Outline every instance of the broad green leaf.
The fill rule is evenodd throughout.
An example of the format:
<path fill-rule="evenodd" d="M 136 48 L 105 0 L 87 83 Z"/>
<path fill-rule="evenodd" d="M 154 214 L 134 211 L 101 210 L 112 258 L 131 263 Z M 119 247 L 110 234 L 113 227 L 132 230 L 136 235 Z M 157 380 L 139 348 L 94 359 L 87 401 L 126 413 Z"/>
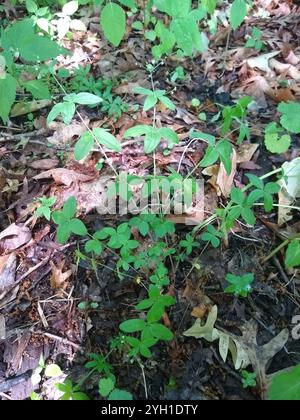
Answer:
<path fill-rule="evenodd" d="M 99 384 L 99 392 L 102 397 L 106 397 L 114 390 L 115 386 L 115 382 L 112 378 L 108 377 L 110 378 L 104 378 L 100 379 Z"/>
<path fill-rule="evenodd" d="M 15 79 L 9 74 L 6 74 L 5 78 L 4 79 L 0 79 L 0 116 L 4 123 L 7 123 L 9 115 L 11 108 L 15 101 L 16 95 L 16 91 L 17 83 Z"/>
<path fill-rule="evenodd" d="M 281 154 L 287 152 L 291 144 L 291 137 L 288 135 L 279 136 L 278 132 L 272 133 L 265 132 L 265 145 L 268 151 L 272 152 L 270 153 L 274 153 Z"/>
<path fill-rule="evenodd" d="M 158 146 L 161 140 L 161 137 L 158 129 L 153 127 L 147 133 L 145 137 L 144 146 L 145 153 L 149 154 L 153 152 Z"/>
<path fill-rule="evenodd" d="M 113 2 L 109 2 L 102 10 L 100 21 L 105 37 L 117 48 L 121 42 L 126 30 L 126 15 L 123 9 L 117 4 Z"/>
<path fill-rule="evenodd" d="M 116 389 L 114 389 L 111 393 L 108 398 L 108 400 L 113 400 L 117 401 L 120 400 L 133 400 L 133 397 L 131 393 L 127 391 Z"/>
<path fill-rule="evenodd" d="M 26 0 L 26 8 L 29 13 L 35 13 L 38 9 L 38 7 L 36 3 L 32 0 Z"/>
<path fill-rule="evenodd" d="M 70 1 L 63 6 L 62 11 L 63 14 L 66 15 L 70 16 L 74 14 L 78 9 L 78 1 Z"/>
<path fill-rule="evenodd" d="M 50 99 L 51 97 L 48 86 L 43 82 L 40 80 L 34 80 L 27 82 L 25 85 L 25 89 L 31 93 L 35 99 L 41 100 L 46 99 Z"/>
<path fill-rule="evenodd" d="M 57 239 L 58 243 L 63 244 L 64 244 L 67 242 L 71 235 L 71 231 L 69 227 L 69 222 L 65 222 L 64 224 L 60 224 L 57 229 Z"/>
<path fill-rule="evenodd" d="M 69 220 L 75 216 L 77 209 L 77 203 L 75 198 L 74 197 L 70 197 L 65 203 L 63 207 L 63 216 L 68 220 Z"/>
<path fill-rule="evenodd" d="M 284 401 L 300 400 L 300 364 L 296 366 L 285 372 L 280 372 L 274 375 L 273 380 L 269 389 L 268 395 L 270 400 L 279 400 Z"/>
<path fill-rule="evenodd" d="M 77 94 L 76 94 L 73 99 L 74 103 L 82 105 L 96 105 L 104 101 L 103 100 L 103 99 L 96 95 L 86 92 L 82 92 Z"/>
<path fill-rule="evenodd" d="M 144 107 L 143 108 L 144 112 L 146 112 L 152 108 L 155 107 L 158 101 L 158 99 L 156 95 L 154 94 L 150 94 L 152 95 L 147 96 L 144 103 Z"/>
<path fill-rule="evenodd" d="M 96 128 L 92 131 L 99 142 L 99 143 L 107 148 L 112 151 L 120 153 L 122 149 L 120 142 L 111 134 L 105 130 L 101 128 Z"/>
<path fill-rule="evenodd" d="M 94 146 L 94 139 L 92 135 L 89 131 L 86 131 L 80 138 L 76 144 L 74 150 L 74 156 L 77 161 L 79 161 L 87 157 L 89 153 L 90 153 Z"/>
<path fill-rule="evenodd" d="M 71 121 L 74 116 L 76 109 L 75 104 L 72 102 L 63 102 L 57 104 L 53 107 L 48 115 L 47 119 L 47 123 L 48 125 L 53 121 L 60 115 L 61 115 L 65 124 L 70 124 Z"/>
<path fill-rule="evenodd" d="M 213 14 L 216 8 L 217 2 L 217 0 L 201 0 L 201 5 L 206 9 L 208 13 Z"/>
<path fill-rule="evenodd" d="M 151 127 L 144 125 L 137 125 L 127 130 L 124 134 L 124 138 L 135 137 L 142 136 L 146 134 L 146 133 L 150 131 Z"/>
<path fill-rule="evenodd" d="M 136 332 L 141 331 L 145 328 L 146 324 L 144 320 L 140 319 L 134 319 L 126 321 L 122 323 L 121 323 L 120 327 L 121 331 L 128 333 L 132 333 Z"/>
<path fill-rule="evenodd" d="M 72 232 L 73 233 L 79 236 L 83 236 L 87 235 L 88 232 L 86 227 L 84 223 L 81 220 L 77 219 L 71 219 L 69 223 L 69 227 Z"/>
<path fill-rule="evenodd" d="M 300 111 L 300 103 L 292 102 L 288 102 L 290 103 L 283 103 L 279 104 L 278 109 L 278 111 L 282 113 L 281 122 L 282 126 L 287 130 L 293 133 L 299 134 L 300 132 L 300 117 L 299 119 Z"/>
<path fill-rule="evenodd" d="M 154 337 L 161 340 L 169 341 L 173 339 L 174 337 L 173 333 L 166 327 L 164 325 L 154 323 L 156 324 L 151 324 L 151 331 Z"/>
<path fill-rule="evenodd" d="M 57 364 L 51 364 L 47 365 L 44 372 L 46 377 L 54 378 L 58 377 L 62 375 L 62 372 L 60 368 Z"/>
<path fill-rule="evenodd" d="M 163 127 L 159 129 L 159 132 L 160 136 L 164 138 L 168 141 L 169 147 L 173 147 L 174 145 L 179 143 L 179 138 L 177 134 L 171 129 L 166 127 Z"/>
<path fill-rule="evenodd" d="M 176 109 L 176 107 L 174 103 L 167 97 L 163 95 L 159 97 L 160 102 L 167 108 L 173 111 L 177 110 Z"/>
<path fill-rule="evenodd" d="M 247 5 L 245 0 L 234 0 L 230 10 L 230 22 L 233 29 L 236 30 L 241 24 L 244 20 L 247 14 Z"/>
<path fill-rule="evenodd" d="M 219 158 L 219 155 L 214 146 L 208 146 L 208 148 L 207 148 L 203 159 L 201 160 L 200 165 L 203 167 L 208 167 L 216 163 Z"/>
<path fill-rule="evenodd" d="M 300 241 L 296 239 L 295 238 L 289 245 L 286 252 L 285 263 L 286 267 L 289 268 L 300 266 Z"/>

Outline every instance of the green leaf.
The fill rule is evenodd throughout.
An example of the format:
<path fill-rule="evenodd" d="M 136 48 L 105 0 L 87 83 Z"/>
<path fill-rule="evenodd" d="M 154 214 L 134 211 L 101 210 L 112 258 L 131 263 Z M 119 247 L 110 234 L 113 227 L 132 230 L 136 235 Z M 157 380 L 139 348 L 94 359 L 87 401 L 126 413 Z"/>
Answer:
<path fill-rule="evenodd" d="M 99 384 L 99 392 L 102 397 L 106 397 L 114 390 L 115 386 L 115 381 L 110 377 L 108 378 L 104 378 L 100 379 Z"/>
<path fill-rule="evenodd" d="M 294 400 L 300 400 L 300 364 L 286 372 L 280 373 L 280 372 L 274 375 L 272 383 L 269 389 L 268 395 L 270 400 L 279 400 L 283 401 Z"/>
<path fill-rule="evenodd" d="M 173 111 L 177 110 L 176 109 L 176 107 L 174 103 L 167 97 L 163 95 L 159 97 L 160 102 L 167 108 Z"/>
<path fill-rule="evenodd" d="M 65 203 L 63 207 L 63 216 L 69 220 L 75 216 L 77 209 L 77 203 L 75 197 L 70 197 Z"/>
<path fill-rule="evenodd" d="M 179 138 L 177 134 L 172 129 L 165 127 L 163 127 L 159 129 L 159 132 L 160 136 L 166 139 L 167 139 L 168 143 L 170 148 L 172 148 L 174 145 L 179 143 Z"/>
<path fill-rule="evenodd" d="M 32 0 L 26 0 L 26 8 L 29 13 L 36 13 L 36 12 L 38 9 L 38 7 L 36 3 Z"/>
<path fill-rule="evenodd" d="M 158 99 L 156 95 L 154 94 L 150 94 L 152 95 L 147 96 L 145 102 L 144 101 L 144 105 L 143 109 L 145 113 L 146 112 L 152 108 L 155 107 L 158 101 Z"/>
<path fill-rule="evenodd" d="M 62 11 L 62 13 L 65 15 L 71 16 L 72 15 L 78 10 L 78 1 L 75 1 L 73 0 L 68 2 L 63 6 Z"/>
<path fill-rule="evenodd" d="M 284 135 L 280 137 L 277 133 L 266 133 L 265 136 L 265 146 L 269 152 L 279 154 L 286 153 L 289 149 L 292 141 L 290 135 Z"/>
<path fill-rule="evenodd" d="M 69 227 L 69 222 L 65 222 L 65 223 L 58 226 L 57 231 L 57 239 L 58 243 L 63 244 L 65 244 L 68 240 L 70 237 L 72 232 L 71 231 Z"/>
<path fill-rule="evenodd" d="M 157 128 L 153 127 L 151 127 L 147 133 L 145 137 L 144 148 L 146 154 L 149 154 L 153 152 L 158 146 L 161 140 L 161 137 Z"/>
<path fill-rule="evenodd" d="M 0 78 L 0 116 L 4 123 L 7 123 L 9 115 L 11 108 L 15 101 L 16 95 L 16 91 L 17 83 L 15 79 L 9 74 L 6 74 L 5 78 L 4 79 Z"/>
<path fill-rule="evenodd" d="M 203 167 L 207 167 L 211 166 L 216 163 L 219 158 L 219 155 L 214 146 L 208 146 L 208 148 L 207 148 L 204 156 L 200 163 L 201 166 Z"/>
<path fill-rule="evenodd" d="M 25 84 L 25 89 L 31 93 L 35 99 L 41 100 L 46 99 L 50 99 L 51 97 L 48 87 L 45 83 L 39 80 L 32 80 L 34 81 L 30 81 Z"/>
<path fill-rule="evenodd" d="M 127 391 L 116 389 L 114 389 L 111 393 L 108 398 L 108 400 L 116 400 L 114 401 L 121 400 L 133 400 L 133 397 L 131 393 Z"/>
<path fill-rule="evenodd" d="M 94 146 L 94 139 L 91 133 L 87 131 L 80 138 L 76 144 L 74 150 L 74 156 L 77 161 L 79 161 L 87 157 L 93 148 Z"/>
<path fill-rule="evenodd" d="M 151 324 L 151 331 L 154 337 L 161 340 L 168 341 L 172 340 L 174 338 L 173 334 L 168 328 L 161 324 Z"/>
<path fill-rule="evenodd" d="M 82 105 L 96 105 L 104 101 L 103 100 L 103 99 L 96 95 L 86 92 L 82 92 L 77 94 L 76 94 L 73 99 L 74 103 Z"/>
<path fill-rule="evenodd" d="M 55 378 L 60 376 L 61 374 L 62 376 L 62 372 L 60 368 L 57 364 L 50 364 L 48 365 L 47 365 L 44 372 L 46 377 Z"/>
<path fill-rule="evenodd" d="M 230 10 L 230 22 L 233 29 L 236 30 L 241 24 L 244 20 L 247 14 L 247 6 L 245 0 L 234 0 Z"/>
<path fill-rule="evenodd" d="M 92 131 L 99 142 L 99 143 L 107 148 L 112 151 L 120 153 L 122 150 L 120 142 L 111 134 L 105 130 L 101 128 L 96 128 Z"/>
<path fill-rule="evenodd" d="M 126 29 L 126 15 L 124 11 L 120 6 L 113 2 L 110 2 L 102 9 L 100 21 L 105 36 L 115 47 L 119 46 L 125 33 Z"/>
<path fill-rule="evenodd" d="M 47 124 L 49 124 L 57 118 L 57 116 L 61 114 L 64 122 L 66 124 L 70 124 L 75 113 L 76 108 L 74 103 L 72 102 L 63 102 L 55 105 L 50 112 L 47 118 Z"/>
<path fill-rule="evenodd" d="M 151 127 L 144 125 L 137 125 L 127 130 L 124 134 L 124 138 L 135 137 L 137 137 L 145 135 L 151 128 Z"/>
<path fill-rule="evenodd" d="M 300 244 L 299 240 L 295 239 L 289 245 L 286 252 L 285 263 L 286 267 L 289 268 L 300 266 Z"/>
<path fill-rule="evenodd" d="M 122 323 L 121 323 L 120 327 L 121 331 L 128 333 L 132 333 L 136 332 L 141 331 L 145 328 L 146 324 L 144 320 L 140 319 L 134 319 L 126 321 Z"/>
<path fill-rule="evenodd" d="M 287 130 L 293 133 L 299 134 L 300 132 L 300 117 L 299 119 L 300 111 L 300 103 L 292 102 L 288 102 L 290 103 L 283 103 L 279 104 L 278 109 L 278 111 L 282 113 L 281 122 L 282 126 Z"/>
<path fill-rule="evenodd" d="M 72 219 L 69 223 L 69 227 L 72 233 L 73 233 L 79 236 L 83 236 L 87 235 L 88 232 L 86 227 L 84 223 L 81 220 L 77 219 Z"/>

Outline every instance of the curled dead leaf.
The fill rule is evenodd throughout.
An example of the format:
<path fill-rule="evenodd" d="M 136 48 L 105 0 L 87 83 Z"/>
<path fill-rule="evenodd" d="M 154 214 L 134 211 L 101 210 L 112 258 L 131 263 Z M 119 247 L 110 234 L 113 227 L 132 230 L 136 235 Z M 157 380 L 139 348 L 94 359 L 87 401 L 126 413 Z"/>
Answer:
<path fill-rule="evenodd" d="M 37 160 L 30 163 L 27 165 L 34 169 L 49 170 L 57 167 L 59 163 L 59 160 L 57 159 L 40 159 L 42 160 Z"/>
<path fill-rule="evenodd" d="M 63 291 L 65 290 L 68 284 L 67 281 L 72 275 L 73 273 L 71 269 L 66 270 L 68 271 L 63 272 L 63 271 L 65 264 L 65 260 L 60 261 L 56 267 L 55 263 L 51 260 L 50 263 L 52 271 L 50 279 L 50 284 L 53 289 Z"/>
<path fill-rule="evenodd" d="M 32 236 L 30 230 L 27 226 L 23 225 L 17 225 L 13 223 L 6 229 L 0 233 L 0 247 L 6 250 L 15 250 L 19 248 L 23 245 L 30 241 Z"/>

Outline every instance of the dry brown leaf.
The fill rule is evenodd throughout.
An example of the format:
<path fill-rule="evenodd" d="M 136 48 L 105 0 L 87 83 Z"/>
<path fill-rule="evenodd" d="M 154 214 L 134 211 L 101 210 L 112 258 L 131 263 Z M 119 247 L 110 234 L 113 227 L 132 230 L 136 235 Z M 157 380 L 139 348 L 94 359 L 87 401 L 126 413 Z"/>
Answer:
<path fill-rule="evenodd" d="M 269 62 L 270 68 L 275 70 L 277 72 L 286 76 L 287 75 L 294 79 L 295 80 L 299 81 L 300 79 L 300 72 L 295 66 L 288 64 L 282 63 L 272 58 Z"/>
<path fill-rule="evenodd" d="M 78 121 L 74 120 L 70 125 L 66 125 L 60 122 L 52 122 L 50 125 L 50 129 L 55 130 L 54 134 L 50 137 L 47 138 L 48 142 L 55 145 L 60 145 L 65 144 L 70 141 L 74 137 L 79 137 L 88 129 L 85 127 L 89 125 L 89 120 L 85 120 L 85 124 L 77 122 Z"/>
<path fill-rule="evenodd" d="M 42 160 L 37 160 L 32 162 L 28 164 L 28 166 L 34 169 L 49 170 L 57 167 L 59 163 L 59 160 L 57 159 L 40 159 Z"/>
<path fill-rule="evenodd" d="M 268 73 L 271 71 L 270 64 L 270 60 L 274 57 L 281 53 L 279 52 L 281 51 L 277 51 L 270 53 L 261 55 L 257 57 L 248 59 L 247 62 L 248 66 L 252 68 L 256 68 L 265 72 Z"/>
<path fill-rule="evenodd" d="M 237 153 L 237 164 L 245 163 L 246 162 L 250 162 L 253 157 L 259 146 L 259 144 L 243 143 L 243 144 L 239 146 Z"/>
<path fill-rule="evenodd" d="M 6 336 L 6 325 L 5 318 L 4 316 L 0 314 L 0 340 L 5 340 Z"/>
<path fill-rule="evenodd" d="M 0 247 L 6 250 L 15 250 L 30 241 L 31 237 L 32 237 L 30 229 L 24 225 L 17 225 L 13 223 L 6 229 L 0 233 Z"/>
<path fill-rule="evenodd" d="M 52 272 L 50 279 L 50 284 L 53 289 L 62 291 L 65 290 L 68 284 L 67 281 L 72 275 L 73 273 L 71 269 L 67 270 L 68 271 L 63 272 L 65 262 L 63 259 L 62 262 L 61 260 L 57 266 L 56 266 L 53 261 L 50 261 Z"/>
<path fill-rule="evenodd" d="M 201 304 L 193 308 L 191 315 L 196 318 L 202 319 L 207 313 L 208 309 L 209 309 L 207 305 L 203 304 Z"/>
<path fill-rule="evenodd" d="M 290 88 L 282 88 L 280 89 L 270 89 L 266 91 L 266 94 L 277 103 L 284 102 L 294 101 L 295 99 L 295 97 Z"/>
<path fill-rule="evenodd" d="M 221 163 L 218 174 L 217 181 L 216 181 L 222 195 L 227 198 L 230 194 L 232 189 L 233 183 L 237 168 L 237 155 L 235 150 L 233 150 L 233 154 L 231 159 L 232 161 L 232 170 L 230 174 L 228 176 L 228 174 L 223 164 L 224 163 Z"/>
<path fill-rule="evenodd" d="M 63 168 L 56 168 L 41 173 L 32 178 L 37 180 L 42 179 L 53 178 L 56 183 L 68 186 L 75 182 L 86 182 L 90 181 L 94 178 L 91 176 L 76 172 L 75 171 Z"/>
<path fill-rule="evenodd" d="M 15 280 L 16 270 L 17 258 L 15 253 L 12 253 L 12 254 L 4 256 L 0 256 L 0 300 L 4 297 L 5 293 L 14 286 Z"/>

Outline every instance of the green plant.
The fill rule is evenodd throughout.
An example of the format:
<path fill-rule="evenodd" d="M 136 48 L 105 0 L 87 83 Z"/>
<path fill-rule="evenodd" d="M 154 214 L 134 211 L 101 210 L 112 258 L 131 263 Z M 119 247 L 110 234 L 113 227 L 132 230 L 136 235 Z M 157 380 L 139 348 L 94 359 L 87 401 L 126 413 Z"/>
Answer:
<path fill-rule="evenodd" d="M 156 106 L 158 102 L 160 102 L 167 108 L 174 111 L 176 108 L 172 101 L 166 96 L 166 91 L 164 90 L 151 90 L 140 87 L 136 87 L 135 89 L 134 87 L 134 93 L 141 95 L 146 96 L 146 97 L 143 110 L 145 112 Z"/>
<path fill-rule="evenodd" d="M 76 201 L 74 197 L 70 197 L 65 203 L 62 210 L 53 212 L 52 217 L 53 221 L 58 225 L 57 232 L 57 241 L 62 244 L 66 243 L 70 237 L 72 233 L 79 236 L 83 236 L 87 235 L 87 229 L 83 222 L 79 219 L 75 218 L 77 210 L 77 205 Z"/>
<path fill-rule="evenodd" d="M 287 130 L 293 133 L 298 134 L 300 133 L 300 122 L 299 117 L 300 107 L 300 103 L 293 102 L 290 102 L 286 103 L 280 103 L 278 106 L 278 111 L 282 114 L 281 119 L 281 125 Z"/>
<path fill-rule="evenodd" d="M 249 372 L 245 370 L 244 370 L 240 373 L 242 373 L 242 382 L 243 388 L 251 388 L 256 387 L 257 383 L 257 374 L 254 372 Z"/>
<path fill-rule="evenodd" d="M 268 391 L 268 396 L 270 400 L 300 400 L 300 364 L 285 371 L 277 373 L 273 377 L 273 379 Z"/>
<path fill-rule="evenodd" d="M 54 106 L 49 113 L 47 119 L 47 123 L 49 124 L 53 121 L 60 115 L 61 115 L 65 124 L 70 124 L 75 114 L 76 110 L 76 105 L 96 105 L 102 102 L 102 98 L 90 93 L 86 92 L 82 92 L 77 94 L 73 93 L 64 96 L 63 101 L 55 105 Z"/>
<path fill-rule="evenodd" d="M 199 247 L 199 243 L 195 241 L 192 235 L 191 234 L 187 234 L 186 237 L 186 239 L 181 241 L 180 244 L 181 247 L 185 249 L 185 251 L 186 255 L 190 255 L 193 251 L 193 249 Z"/>
<path fill-rule="evenodd" d="M 265 145 L 268 151 L 279 154 L 287 152 L 291 144 L 291 136 L 287 134 L 285 134 L 283 130 L 274 122 L 272 122 L 267 125 L 265 129 L 265 140 L 264 138 Z"/>
<path fill-rule="evenodd" d="M 290 242 L 286 251 L 285 260 L 285 264 L 287 268 L 291 268 L 295 267 L 300 266 L 300 237 L 299 239 L 295 239 Z"/>
<path fill-rule="evenodd" d="M 184 68 L 181 66 L 179 66 L 172 72 L 170 80 L 173 83 L 177 82 L 178 80 L 181 81 L 185 80 L 186 76 Z"/>
<path fill-rule="evenodd" d="M 245 121 L 247 114 L 248 105 L 252 102 L 252 97 L 247 96 L 238 100 L 237 104 L 231 106 L 227 106 L 223 109 L 222 114 L 223 120 L 221 128 L 221 133 L 223 136 L 231 130 L 233 123 L 238 124 L 239 136 L 237 140 L 237 144 L 241 144 L 245 138 L 250 138 L 249 129 Z"/>
<path fill-rule="evenodd" d="M 220 245 L 222 237 L 223 239 L 224 234 L 220 231 L 215 229 L 212 225 L 208 225 L 207 230 L 207 232 L 203 233 L 200 237 L 201 240 L 211 244 L 211 246 L 214 248 L 218 248 Z"/>
<path fill-rule="evenodd" d="M 38 199 L 39 206 L 35 211 L 34 216 L 38 218 L 41 217 L 45 217 L 49 222 L 51 219 L 51 212 L 52 214 L 51 207 L 55 204 L 56 200 L 56 197 L 50 197 L 48 198 L 46 197 L 42 197 Z"/>
<path fill-rule="evenodd" d="M 230 273 L 226 275 L 226 279 L 230 285 L 225 289 L 225 293 L 233 294 L 237 297 L 247 297 L 248 295 L 251 291 L 251 285 L 254 281 L 254 277 L 253 273 L 248 273 L 242 276 L 238 276 Z"/>
<path fill-rule="evenodd" d="M 261 51 L 263 49 L 264 45 L 263 41 L 261 39 L 262 35 L 262 31 L 256 27 L 255 26 L 252 30 L 251 36 L 247 41 L 245 47 L 250 48 L 255 48 L 257 51 Z"/>
<path fill-rule="evenodd" d="M 15 23 L 2 32 L 1 37 L 1 45 L 3 50 L 0 56 L 0 71 L 1 75 L 0 82 L 0 117 L 6 124 L 11 110 L 16 98 L 17 89 L 19 81 L 16 70 L 15 59 L 19 57 L 24 60 L 31 63 L 41 62 L 55 58 L 60 54 L 64 52 L 56 43 L 46 36 L 37 35 L 34 30 L 34 22 L 30 19 L 25 19 Z M 34 87 L 31 81 L 31 89 L 44 90 L 48 95 L 47 87 L 43 86 L 41 81 L 37 81 Z"/>
<path fill-rule="evenodd" d="M 269 212 L 272 211 L 274 202 L 272 196 L 280 192 L 280 187 L 278 183 L 270 182 L 266 184 L 258 177 L 252 174 L 246 174 L 251 183 L 252 187 L 254 187 L 257 189 L 252 190 L 248 197 L 247 202 L 252 204 L 256 203 L 259 199 L 263 199 L 265 212 Z"/>
<path fill-rule="evenodd" d="M 56 384 L 56 388 L 61 392 L 63 393 L 63 394 L 60 399 L 61 400 L 80 400 L 78 401 L 85 400 L 89 400 L 89 398 L 85 393 L 80 390 L 80 386 L 78 385 L 74 385 L 71 380 L 67 379 L 64 383 L 60 383 Z"/>
<path fill-rule="evenodd" d="M 234 30 L 238 28 L 244 20 L 247 14 L 247 4 L 245 0 L 234 0 L 230 9 L 230 21 L 231 25 Z"/>
<path fill-rule="evenodd" d="M 167 140 L 169 149 L 173 149 L 174 145 L 179 143 L 179 139 L 178 136 L 172 129 L 163 127 L 161 128 L 153 127 L 146 125 L 137 125 L 127 130 L 124 134 L 124 138 L 137 137 L 144 136 L 144 147 L 145 153 L 149 154 L 156 150 L 158 146 L 163 138 Z"/>

